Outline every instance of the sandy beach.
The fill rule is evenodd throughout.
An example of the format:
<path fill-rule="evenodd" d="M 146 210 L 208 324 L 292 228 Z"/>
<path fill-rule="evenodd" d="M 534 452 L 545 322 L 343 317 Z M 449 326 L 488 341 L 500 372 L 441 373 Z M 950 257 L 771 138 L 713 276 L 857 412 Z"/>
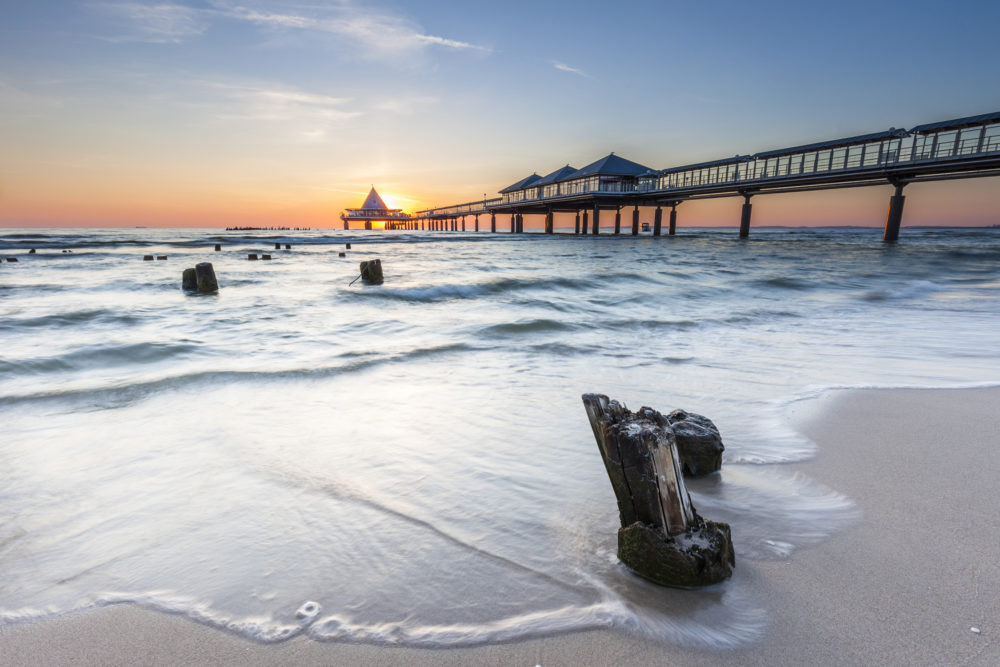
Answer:
<path fill-rule="evenodd" d="M 520 664 L 529 665 L 630 664 L 827 664 L 1000 665 L 1000 581 L 997 478 L 1000 474 L 1000 411 L 1000 388 L 947 390 L 874 390 L 833 392 L 792 406 L 793 424 L 820 446 L 816 459 L 790 467 L 852 498 L 862 515 L 852 527 L 811 548 L 796 551 L 788 561 L 738 561 L 738 567 L 769 614 L 769 624 L 760 641 L 731 650 L 709 651 L 661 644 L 615 632 L 595 631 L 473 648 L 429 650 L 315 642 L 301 637 L 278 645 L 261 645 L 200 625 L 186 618 L 120 605 L 40 622 L 0 628 L 0 665 L 353 664 Z"/>

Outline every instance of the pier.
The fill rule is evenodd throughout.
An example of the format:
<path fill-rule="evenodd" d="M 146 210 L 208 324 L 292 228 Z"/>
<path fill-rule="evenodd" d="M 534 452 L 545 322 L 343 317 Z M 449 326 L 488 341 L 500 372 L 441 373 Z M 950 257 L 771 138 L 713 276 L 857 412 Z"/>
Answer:
<path fill-rule="evenodd" d="M 691 200 L 724 197 L 743 197 L 739 223 L 739 238 L 750 236 L 753 198 L 761 195 L 883 185 L 892 185 L 883 235 L 885 242 L 898 240 L 905 200 L 904 187 L 924 182 L 1000 176 L 1000 111 L 992 113 L 924 124 L 907 130 L 892 128 L 885 131 L 663 169 L 653 169 L 611 154 L 579 169 L 567 165 L 541 177 L 536 172 L 499 191 L 499 197 L 417 211 L 400 228 L 445 231 L 479 231 L 523 233 L 526 215 L 544 216 L 543 233 L 554 234 L 554 213 L 576 213 L 575 234 L 602 234 L 601 221 L 613 217 L 615 234 L 621 234 L 624 214 L 625 233 L 640 234 L 639 207 L 653 207 L 652 235 L 662 235 L 665 215 L 668 236 L 677 233 L 678 205 Z"/>

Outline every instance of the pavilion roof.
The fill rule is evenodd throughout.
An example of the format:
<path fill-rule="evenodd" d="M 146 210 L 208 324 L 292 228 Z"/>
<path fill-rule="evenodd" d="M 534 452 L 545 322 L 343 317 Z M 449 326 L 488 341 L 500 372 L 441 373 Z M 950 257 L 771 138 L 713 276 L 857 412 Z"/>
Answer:
<path fill-rule="evenodd" d="M 568 180 L 597 175 L 620 176 L 639 176 L 652 170 L 650 168 L 611 153 L 610 154 L 564 177 L 559 180 Z"/>
<path fill-rule="evenodd" d="M 501 194 L 526 188 L 533 184 L 541 178 L 537 173 L 534 173 L 517 182 L 499 191 Z"/>
<path fill-rule="evenodd" d="M 541 186 L 560 181 L 565 179 L 566 176 L 576 172 L 576 168 L 572 167 L 567 164 L 566 166 L 556 170 L 534 182 L 533 186 Z"/>

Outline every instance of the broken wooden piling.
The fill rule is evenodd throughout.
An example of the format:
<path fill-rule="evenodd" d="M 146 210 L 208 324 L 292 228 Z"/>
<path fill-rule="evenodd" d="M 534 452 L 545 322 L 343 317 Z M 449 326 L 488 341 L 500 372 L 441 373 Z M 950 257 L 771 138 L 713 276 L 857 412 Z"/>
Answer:
<path fill-rule="evenodd" d="M 383 273 L 380 259 L 375 259 L 360 262 L 360 276 L 363 282 L 370 284 L 383 284 Z"/>
<path fill-rule="evenodd" d="M 717 583 L 731 576 L 735 561 L 729 524 L 705 520 L 695 511 L 685 486 L 674 432 L 666 416 L 646 406 L 632 414 L 625 405 L 599 394 L 584 394 L 582 399 L 618 503 L 621 525 L 618 534 L 618 558 L 638 574 L 659 584 L 678 587 L 698 587 Z"/>

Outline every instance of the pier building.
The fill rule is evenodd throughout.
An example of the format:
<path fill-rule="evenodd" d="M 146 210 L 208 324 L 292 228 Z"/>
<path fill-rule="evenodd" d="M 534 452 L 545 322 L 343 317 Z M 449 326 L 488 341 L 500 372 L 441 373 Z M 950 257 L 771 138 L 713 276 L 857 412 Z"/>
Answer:
<path fill-rule="evenodd" d="M 922 182 L 1000 176 L 1000 111 L 925 124 L 907 130 L 892 128 L 884 131 L 662 169 L 653 169 L 611 154 L 578 170 L 568 165 L 541 177 L 536 172 L 499 191 L 499 197 L 419 211 L 412 216 L 417 229 L 466 231 L 466 217 L 474 217 L 474 231 L 480 231 L 480 216 L 490 215 L 490 231 L 497 232 L 497 215 L 501 217 L 501 228 L 507 227 L 505 217 L 509 216 L 510 233 L 524 233 L 524 215 L 544 215 L 544 233 L 554 234 L 553 215 L 558 212 L 576 213 L 575 234 L 600 234 L 602 213 L 614 213 L 614 234 L 620 234 L 622 212 L 631 213 L 631 235 L 640 231 L 639 207 L 653 207 L 652 235 L 662 235 L 664 212 L 668 212 L 667 235 L 676 234 L 679 204 L 695 200 L 722 197 L 743 197 L 739 223 L 739 237 L 749 237 L 753 197 L 769 194 L 883 185 L 892 186 L 882 239 L 895 242 L 901 228 L 905 187 Z"/>
<path fill-rule="evenodd" d="M 363 222 L 365 229 L 370 230 L 373 222 L 383 222 L 386 229 L 416 229 L 411 217 L 400 209 L 389 209 L 373 186 L 360 209 L 346 209 L 341 216 L 345 230 L 349 229 L 350 222 Z"/>

